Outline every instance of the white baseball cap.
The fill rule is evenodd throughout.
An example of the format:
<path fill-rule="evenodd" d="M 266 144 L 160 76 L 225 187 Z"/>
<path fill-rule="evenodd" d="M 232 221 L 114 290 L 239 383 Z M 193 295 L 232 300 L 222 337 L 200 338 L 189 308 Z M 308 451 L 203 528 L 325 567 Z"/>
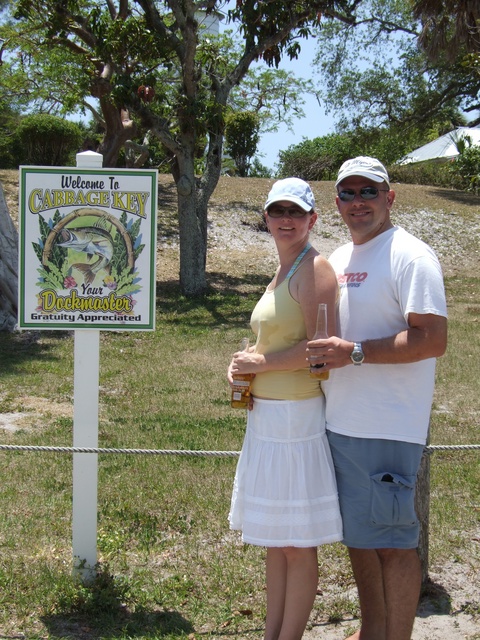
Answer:
<path fill-rule="evenodd" d="M 264 208 L 266 209 L 274 203 L 285 200 L 290 201 L 299 206 L 305 211 L 313 210 L 315 206 L 315 201 L 313 193 L 307 182 L 295 177 L 290 177 L 275 182 L 268 195 Z"/>
<path fill-rule="evenodd" d="M 384 182 L 390 187 L 389 177 L 387 171 L 382 163 L 376 158 L 364 156 L 361 156 L 348 160 L 341 165 L 335 185 L 335 187 L 346 178 L 352 176 L 362 176 L 379 183 Z"/>

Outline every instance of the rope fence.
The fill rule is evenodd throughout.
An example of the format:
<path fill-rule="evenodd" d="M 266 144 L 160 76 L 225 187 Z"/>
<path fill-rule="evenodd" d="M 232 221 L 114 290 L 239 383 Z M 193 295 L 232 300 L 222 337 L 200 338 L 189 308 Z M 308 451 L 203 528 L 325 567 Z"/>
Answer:
<path fill-rule="evenodd" d="M 144 449 L 112 448 L 76 447 L 56 446 L 13 445 L 0 445 L 0 450 L 21 451 L 38 451 L 60 453 L 78 453 L 101 454 L 125 454 L 187 456 L 208 457 L 239 457 L 240 451 L 216 451 L 194 450 Z M 480 450 L 480 444 L 472 444 L 468 445 L 426 445 L 425 452 L 429 454 L 439 451 L 474 450 Z"/>

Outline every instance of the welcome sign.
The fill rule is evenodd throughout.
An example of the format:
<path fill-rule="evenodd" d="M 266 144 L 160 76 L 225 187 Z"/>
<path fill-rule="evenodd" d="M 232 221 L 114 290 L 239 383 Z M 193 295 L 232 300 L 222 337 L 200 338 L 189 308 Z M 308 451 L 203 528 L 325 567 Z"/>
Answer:
<path fill-rule="evenodd" d="M 156 170 L 141 170 L 28 167 L 20 167 L 20 200 L 19 223 L 20 228 L 19 329 L 50 329 L 155 330 L 155 294 L 157 195 L 158 174 Z"/>

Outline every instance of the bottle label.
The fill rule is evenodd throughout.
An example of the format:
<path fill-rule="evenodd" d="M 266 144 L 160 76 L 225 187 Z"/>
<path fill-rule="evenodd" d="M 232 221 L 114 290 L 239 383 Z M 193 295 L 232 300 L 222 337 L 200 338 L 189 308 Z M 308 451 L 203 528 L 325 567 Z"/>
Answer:
<path fill-rule="evenodd" d="M 246 380 L 240 380 L 234 379 L 234 388 L 245 389 L 249 387 L 250 385 L 250 381 Z"/>

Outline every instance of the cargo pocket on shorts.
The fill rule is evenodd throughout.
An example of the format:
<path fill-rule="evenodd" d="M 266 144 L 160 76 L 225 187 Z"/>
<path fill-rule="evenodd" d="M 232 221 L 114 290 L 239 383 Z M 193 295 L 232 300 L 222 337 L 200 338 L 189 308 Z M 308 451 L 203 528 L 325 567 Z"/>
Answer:
<path fill-rule="evenodd" d="M 411 526 L 417 523 L 414 500 L 415 490 L 415 476 L 402 476 L 388 472 L 383 472 L 371 476 L 371 493 L 370 520 L 373 525 L 384 526 Z"/>

